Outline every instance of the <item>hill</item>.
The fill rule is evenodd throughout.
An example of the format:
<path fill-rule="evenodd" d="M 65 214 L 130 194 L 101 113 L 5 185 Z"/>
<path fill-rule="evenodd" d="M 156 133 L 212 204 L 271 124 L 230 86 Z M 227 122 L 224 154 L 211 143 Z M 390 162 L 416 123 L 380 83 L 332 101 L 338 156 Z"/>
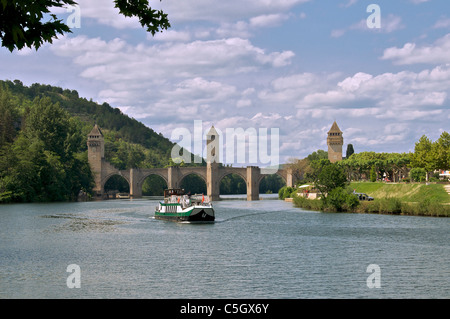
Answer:
<path fill-rule="evenodd" d="M 70 114 L 78 119 L 82 125 L 82 134 L 86 137 L 96 122 L 105 134 L 105 156 L 113 162 L 118 168 L 123 169 L 134 167 L 162 167 L 170 164 L 170 153 L 174 144 L 167 138 L 151 129 L 135 119 L 124 114 L 117 108 L 111 107 L 108 103 L 99 104 L 79 96 L 77 91 L 36 83 L 27 88 L 20 80 L 12 81 L 0 81 L 0 85 L 10 92 L 19 108 L 20 113 L 25 112 L 25 108 L 30 105 L 37 98 L 49 97 L 52 103 L 56 103 Z M 126 150 L 136 153 L 132 161 L 124 159 Z"/>

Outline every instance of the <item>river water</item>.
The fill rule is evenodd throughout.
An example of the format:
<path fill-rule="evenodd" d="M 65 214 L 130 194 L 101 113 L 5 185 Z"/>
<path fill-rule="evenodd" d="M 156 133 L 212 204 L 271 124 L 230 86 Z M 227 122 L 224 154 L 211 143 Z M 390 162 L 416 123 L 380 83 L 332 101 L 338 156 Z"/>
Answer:
<path fill-rule="evenodd" d="M 0 298 L 278 298 L 450 298 L 450 218 L 439 218 L 362 214 L 344 214 L 312 212 L 295 208 L 292 204 L 265 196 L 262 201 L 226 200 L 215 202 L 216 224 L 184 224 L 155 220 L 153 216 L 158 200 L 150 199 L 71 203 L 33 204 L 0 205 Z M 67 269 L 68 265 L 79 265 L 79 272 Z M 79 288 L 68 288 L 68 282 L 80 284 Z M 378 270 L 368 270 L 368 265 L 378 265 Z"/>

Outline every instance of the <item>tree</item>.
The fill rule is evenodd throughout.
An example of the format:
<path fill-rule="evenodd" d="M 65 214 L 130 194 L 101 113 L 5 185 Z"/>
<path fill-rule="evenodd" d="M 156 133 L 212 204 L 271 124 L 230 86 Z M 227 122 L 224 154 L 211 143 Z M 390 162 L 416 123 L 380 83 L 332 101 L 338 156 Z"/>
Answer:
<path fill-rule="evenodd" d="M 317 179 L 316 186 L 321 192 L 325 196 L 322 198 L 326 198 L 327 194 L 329 194 L 334 189 L 339 187 L 344 188 L 348 184 L 346 175 L 343 168 L 335 163 L 329 164 L 323 167 L 319 174 Z"/>
<path fill-rule="evenodd" d="M 16 48 L 19 50 L 25 47 L 39 49 L 40 46 L 46 42 L 52 43 L 53 39 L 59 34 L 70 33 L 71 31 L 68 25 L 66 24 L 54 14 L 50 14 L 50 7 L 60 7 L 76 5 L 76 1 L 70 0 L 35 0 L 31 1 L 15 0 L 0 0 L 0 37 L 3 47 L 8 48 L 11 52 Z M 127 17 L 138 17 L 141 25 L 154 35 L 158 31 L 166 30 L 170 25 L 166 14 L 161 10 L 155 10 L 150 7 L 148 0 L 114 0 L 116 6 L 121 14 Z M 42 21 L 47 13 L 50 17 L 50 21 Z"/>
<path fill-rule="evenodd" d="M 50 98 L 36 98 L 25 113 L 25 124 L 12 143 L 0 152 L 0 195 L 1 201 L 15 201 L 19 202 L 42 201 L 58 201 L 75 199 L 81 189 L 88 192 L 92 189 L 92 177 L 86 154 L 80 152 L 82 141 L 86 140 L 81 134 L 79 122 L 56 104 L 51 103 Z"/>
<path fill-rule="evenodd" d="M 426 179 L 426 175 L 427 173 L 425 169 L 416 167 L 417 168 L 412 168 L 410 172 L 410 177 L 413 181 L 418 182 L 422 182 Z"/>
<path fill-rule="evenodd" d="M 5 145 L 12 142 L 15 136 L 14 122 L 17 120 L 16 110 L 14 106 L 11 101 L 11 95 L 9 91 L 5 88 L 0 85 L 0 148 Z"/>
<path fill-rule="evenodd" d="M 439 169 L 446 170 L 450 169 L 450 134 L 447 132 L 443 132 L 440 137 L 437 141 L 433 143 L 432 149 L 434 169 Z"/>
<path fill-rule="evenodd" d="M 372 166 L 371 170 L 370 171 L 370 181 L 372 182 L 376 182 L 377 178 L 375 166 Z"/>
<path fill-rule="evenodd" d="M 348 192 L 348 191 L 341 187 L 337 187 L 331 191 L 327 198 L 327 202 L 339 212 L 345 210 L 344 207 L 348 209 L 353 209 L 359 205 L 360 203 L 356 195 Z"/>
<path fill-rule="evenodd" d="M 346 152 L 346 159 L 348 159 L 353 153 L 354 155 L 354 149 L 352 144 L 348 144 Z"/>
<path fill-rule="evenodd" d="M 433 144 L 431 140 L 427 136 L 423 135 L 419 140 L 419 141 L 415 143 L 415 148 L 411 158 L 411 166 L 425 169 L 427 173 L 426 175 L 426 179 L 428 182 L 428 172 L 432 171 L 435 168 L 433 164 L 433 156 L 432 152 Z"/>

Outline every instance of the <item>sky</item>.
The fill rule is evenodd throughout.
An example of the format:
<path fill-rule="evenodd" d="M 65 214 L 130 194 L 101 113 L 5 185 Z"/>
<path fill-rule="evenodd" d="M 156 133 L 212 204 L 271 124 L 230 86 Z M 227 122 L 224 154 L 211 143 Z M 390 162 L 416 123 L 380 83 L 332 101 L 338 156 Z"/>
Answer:
<path fill-rule="evenodd" d="M 53 10 L 62 20 L 81 23 L 72 27 L 72 31 L 37 50 L 25 49 L 11 53 L 5 48 L 0 48 L 0 80 L 20 80 L 28 86 L 34 83 L 48 84 L 78 91 L 80 96 L 101 103 L 106 102 L 177 143 L 181 137 L 172 137 L 172 133 L 183 127 L 194 134 L 194 123 L 201 123 L 205 134 L 212 125 L 222 132 L 235 128 L 279 131 L 279 147 L 271 150 L 279 155 L 280 163 L 304 157 L 319 149 L 327 150 L 326 136 L 334 120 L 343 132 L 345 153 L 347 145 L 352 144 L 356 152 L 411 152 L 421 136 L 425 135 L 434 141 L 445 131 L 450 132 L 450 1 L 446 0 L 217 0 L 149 1 L 152 6 L 163 9 L 168 15 L 172 28 L 153 36 L 142 28 L 136 19 L 122 17 L 114 7 L 113 0 L 78 0 L 80 15 L 74 16 L 76 10 L 57 9 Z M 369 10 L 374 3 L 378 9 Z M 243 165 L 251 163 L 249 157 Z"/>

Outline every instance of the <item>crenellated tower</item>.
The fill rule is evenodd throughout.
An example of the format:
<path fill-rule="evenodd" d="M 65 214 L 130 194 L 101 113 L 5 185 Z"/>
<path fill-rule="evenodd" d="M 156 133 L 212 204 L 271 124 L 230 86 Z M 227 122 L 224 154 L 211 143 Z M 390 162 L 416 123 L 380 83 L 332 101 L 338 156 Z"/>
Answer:
<path fill-rule="evenodd" d="M 342 135 L 343 133 L 339 128 L 335 120 L 331 128 L 328 132 L 327 142 L 328 148 L 328 159 L 333 163 L 337 162 L 342 160 L 342 155 L 343 141 L 343 137 Z"/>
<path fill-rule="evenodd" d="M 220 190 L 218 177 L 218 173 L 220 158 L 220 146 L 219 139 L 220 137 L 213 125 L 206 136 L 207 138 L 207 152 L 206 156 L 207 166 L 207 178 L 206 182 L 207 186 L 207 193 L 211 200 L 215 201 L 219 199 Z"/>
<path fill-rule="evenodd" d="M 92 190 L 96 193 L 101 195 L 102 191 L 102 161 L 104 161 L 104 138 L 102 133 L 100 129 L 96 123 L 91 131 L 88 135 L 87 143 L 88 149 L 88 161 L 90 165 L 92 173 L 93 173 L 96 187 Z"/>

